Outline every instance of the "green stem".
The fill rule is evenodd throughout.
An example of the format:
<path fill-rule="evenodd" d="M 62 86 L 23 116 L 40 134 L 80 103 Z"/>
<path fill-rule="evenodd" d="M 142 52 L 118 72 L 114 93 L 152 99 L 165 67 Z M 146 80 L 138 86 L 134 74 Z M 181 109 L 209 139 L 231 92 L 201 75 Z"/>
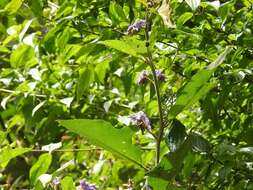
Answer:
<path fill-rule="evenodd" d="M 163 113 L 161 99 L 160 93 L 159 84 L 156 74 L 155 67 L 154 62 L 153 64 L 152 54 L 149 48 L 149 13 L 147 8 L 146 15 L 146 21 L 145 34 L 146 40 L 147 54 L 147 58 L 146 60 L 151 69 L 154 80 L 154 85 L 157 98 L 159 115 L 159 119 L 160 125 L 158 137 L 156 139 L 156 164 L 158 164 L 160 160 L 160 146 L 162 139 L 164 130 Z"/>

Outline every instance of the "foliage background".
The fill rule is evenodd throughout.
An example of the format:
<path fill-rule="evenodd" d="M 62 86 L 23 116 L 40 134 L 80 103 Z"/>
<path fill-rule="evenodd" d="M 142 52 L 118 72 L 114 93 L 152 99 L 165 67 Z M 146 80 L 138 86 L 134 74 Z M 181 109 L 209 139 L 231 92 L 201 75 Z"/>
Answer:
<path fill-rule="evenodd" d="M 1 102 L 0 113 L 1 118 L 0 143 L 0 184 L 2 189 L 30 188 L 39 189 L 45 188 L 38 178 L 43 174 L 49 174 L 53 179 L 46 184 L 47 189 L 57 189 L 52 180 L 59 176 L 61 180 L 61 189 L 72 189 L 79 184 L 79 180 L 84 179 L 97 185 L 100 189 L 145 188 L 146 183 L 152 184 L 152 179 L 158 182 L 152 188 L 164 189 L 253 189 L 252 169 L 253 143 L 253 100 L 252 96 L 253 38 L 252 33 L 253 13 L 251 0 L 210 1 L 188 1 L 170 0 L 165 13 L 159 14 L 157 10 L 162 6 L 159 0 L 151 10 L 152 16 L 150 36 L 150 47 L 156 68 L 166 74 L 166 83 L 160 83 L 163 105 L 168 123 L 173 119 L 177 118 L 167 130 L 162 146 L 162 153 L 165 157 L 160 166 L 155 168 L 155 140 L 147 133 L 142 134 L 134 127 L 133 143 L 142 148 L 143 165 L 150 170 L 154 168 L 150 175 L 143 169 L 128 161 L 114 156 L 109 152 L 91 145 L 87 140 L 59 125 L 59 120 L 80 118 L 91 119 L 104 119 L 117 128 L 126 127 L 121 121 L 127 116 L 142 110 L 149 116 L 155 134 L 158 130 L 158 111 L 154 87 L 150 84 L 138 85 L 136 82 L 139 72 L 150 69 L 144 60 L 146 53 L 144 29 L 134 35 L 127 35 L 128 25 L 145 18 L 147 2 L 143 0 L 121 0 L 117 1 L 87 0 L 54 1 L 40 0 L 35 1 L 27 0 L 1 0 L 0 5 L 0 98 Z M 224 57 L 224 62 L 215 69 L 205 81 L 205 68 L 219 57 L 228 45 L 232 50 Z M 40 150 L 43 146 L 51 143 L 60 143 L 61 148 L 50 153 Z M 175 109 L 174 105 L 180 98 L 185 102 L 182 109 Z M 167 152 L 173 153 L 172 166 L 166 162 Z M 172 21 L 169 25 L 164 22 L 162 16 Z M 110 136 L 97 136 L 103 140 L 110 139 Z M 191 144 L 187 145 L 187 139 L 191 139 Z M 145 180 L 148 175 L 151 180 Z M 133 184 L 129 184 L 129 178 Z"/>

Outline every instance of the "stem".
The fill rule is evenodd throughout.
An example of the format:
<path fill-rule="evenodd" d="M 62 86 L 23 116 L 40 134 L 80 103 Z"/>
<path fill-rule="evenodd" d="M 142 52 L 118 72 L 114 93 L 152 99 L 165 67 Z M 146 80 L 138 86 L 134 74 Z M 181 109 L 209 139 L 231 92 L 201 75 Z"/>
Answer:
<path fill-rule="evenodd" d="M 152 55 L 152 54 L 149 48 L 149 12 L 147 8 L 146 12 L 146 16 L 145 20 L 146 20 L 145 34 L 146 40 L 147 54 L 147 58 L 146 60 L 151 69 L 154 80 L 154 84 L 155 90 L 157 97 L 158 106 L 159 118 L 160 125 L 158 137 L 156 139 L 156 164 L 158 164 L 160 160 L 160 146 L 162 139 L 164 130 L 163 113 L 161 99 L 160 93 L 159 84 L 156 74 L 155 70 L 155 66 L 153 62 Z"/>

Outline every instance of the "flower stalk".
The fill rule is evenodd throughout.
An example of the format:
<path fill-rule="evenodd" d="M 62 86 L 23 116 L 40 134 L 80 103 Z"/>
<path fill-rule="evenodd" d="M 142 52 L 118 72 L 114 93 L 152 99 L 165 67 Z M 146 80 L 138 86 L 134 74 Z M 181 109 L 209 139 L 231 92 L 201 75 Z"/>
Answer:
<path fill-rule="evenodd" d="M 157 98 L 158 106 L 159 118 L 159 122 L 160 128 L 159 126 L 159 131 L 158 135 L 156 139 L 156 164 L 158 164 L 160 160 L 160 151 L 161 147 L 160 147 L 164 131 L 164 127 L 163 114 L 162 104 L 160 92 L 158 79 L 157 72 L 155 66 L 153 62 L 152 53 L 151 53 L 149 45 L 150 45 L 149 38 L 149 30 L 151 29 L 150 24 L 150 19 L 149 10 L 147 7 L 146 12 L 145 21 L 146 19 L 145 34 L 146 42 L 147 54 L 146 61 L 149 66 L 150 66 L 151 70 L 154 80 L 154 86 Z"/>

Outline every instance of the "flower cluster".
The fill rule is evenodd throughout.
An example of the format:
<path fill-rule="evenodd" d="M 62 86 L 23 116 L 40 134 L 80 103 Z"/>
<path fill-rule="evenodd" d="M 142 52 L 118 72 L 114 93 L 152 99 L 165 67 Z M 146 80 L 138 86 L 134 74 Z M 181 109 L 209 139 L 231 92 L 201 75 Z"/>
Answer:
<path fill-rule="evenodd" d="M 148 75 L 150 74 L 148 71 L 144 70 L 139 74 L 137 81 L 137 83 L 138 85 L 142 85 L 146 83 L 148 79 Z M 155 71 L 157 79 L 162 82 L 164 82 L 166 78 L 164 74 L 163 75 L 162 71 L 158 70 Z"/>
<path fill-rule="evenodd" d="M 146 22 L 145 20 L 140 20 L 136 22 L 128 27 L 127 32 L 128 35 L 132 35 L 138 32 L 143 28 L 145 28 Z"/>
<path fill-rule="evenodd" d="M 151 129 L 151 125 L 149 119 L 146 114 L 142 111 L 138 111 L 140 112 L 134 114 L 130 116 L 131 122 L 135 125 L 137 125 L 141 130 L 143 134 L 145 129 L 147 129 L 149 132 Z"/>
<path fill-rule="evenodd" d="M 96 185 L 90 184 L 84 180 L 80 180 L 80 184 L 81 190 L 96 190 L 98 189 L 94 186 Z"/>

